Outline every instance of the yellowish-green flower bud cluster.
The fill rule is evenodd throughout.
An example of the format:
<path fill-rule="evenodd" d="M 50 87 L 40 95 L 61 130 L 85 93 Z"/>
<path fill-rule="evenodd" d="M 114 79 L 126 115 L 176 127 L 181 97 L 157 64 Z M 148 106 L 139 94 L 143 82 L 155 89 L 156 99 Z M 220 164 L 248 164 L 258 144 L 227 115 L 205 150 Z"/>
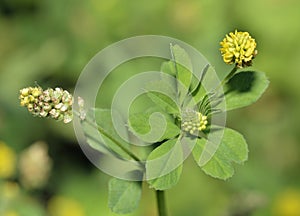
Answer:
<path fill-rule="evenodd" d="M 228 33 L 221 43 L 220 44 L 221 46 L 220 50 L 222 54 L 224 62 L 227 64 L 233 64 L 235 63 L 237 67 L 241 68 L 249 66 L 251 66 L 252 62 L 252 59 L 257 55 L 256 44 L 255 39 L 251 37 L 249 33 L 247 32 L 238 32 L 236 29 L 235 32 L 230 32 L 228 36 Z"/>
<path fill-rule="evenodd" d="M 56 120 L 62 120 L 66 123 L 69 123 L 72 119 L 72 108 L 73 98 L 71 94 L 67 91 L 60 88 L 54 88 L 56 89 L 49 88 L 44 90 L 40 87 L 27 87 L 29 88 L 24 88 L 20 90 L 20 95 L 19 97 L 21 106 L 27 107 L 28 111 L 35 116 L 44 117 L 48 117 L 52 118 Z"/>
<path fill-rule="evenodd" d="M 182 121 L 181 126 L 182 130 L 189 133 L 193 135 L 197 135 L 198 132 L 206 129 L 208 123 L 207 116 L 206 116 L 199 112 L 192 110 L 186 110 L 186 111 L 182 113 Z"/>

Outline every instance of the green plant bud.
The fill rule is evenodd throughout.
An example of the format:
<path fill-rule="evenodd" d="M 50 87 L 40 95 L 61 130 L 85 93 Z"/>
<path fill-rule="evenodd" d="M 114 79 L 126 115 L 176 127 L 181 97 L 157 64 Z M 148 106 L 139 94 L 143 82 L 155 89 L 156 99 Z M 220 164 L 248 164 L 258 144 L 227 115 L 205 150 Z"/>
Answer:
<path fill-rule="evenodd" d="M 186 132 L 191 133 L 189 134 L 195 135 L 200 131 L 202 131 L 206 129 L 208 123 L 207 118 L 208 117 L 199 112 L 193 110 L 187 109 L 189 110 L 185 110 L 182 114 L 182 118 L 181 129 Z"/>

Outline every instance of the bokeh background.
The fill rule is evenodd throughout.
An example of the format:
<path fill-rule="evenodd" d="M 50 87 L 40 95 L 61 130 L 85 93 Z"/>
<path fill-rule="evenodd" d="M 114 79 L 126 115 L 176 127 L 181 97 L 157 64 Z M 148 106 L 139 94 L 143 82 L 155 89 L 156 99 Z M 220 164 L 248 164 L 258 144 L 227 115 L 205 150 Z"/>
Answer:
<path fill-rule="evenodd" d="M 236 166 L 236 173 L 234 177 L 224 182 L 206 176 L 190 158 L 185 162 L 184 171 L 179 184 L 167 192 L 168 208 L 172 216 L 190 215 L 223 216 L 269 216 L 300 216 L 300 136 L 299 129 L 300 91 L 299 78 L 300 58 L 299 39 L 300 2 L 296 0 L 254 0 L 250 1 L 184 0 L 155 0 L 151 1 L 97 0 L 84 1 L 76 0 L 55 1 L 25 0 L 0 0 L 0 210 L 0 215 L 11 216 L 104 216 L 115 215 L 107 208 L 107 183 L 110 177 L 93 167 L 85 157 L 77 143 L 72 126 L 46 119 L 34 118 L 24 108 L 19 106 L 18 95 L 19 89 L 37 83 L 44 87 L 60 86 L 72 92 L 82 69 L 97 52 L 113 43 L 131 36 L 150 34 L 165 35 L 185 41 L 203 53 L 221 76 L 232 68 L 222 62 L 219 51 L 219 43 L 225 34 L 236 29 L 249 31 L 258 43 L 259 54 L 254 61 L 254 67 L 266 73 L 271 82 L 267 91 L 259 101 L 249 107 L 229 112 L 227 125 L 244 134 L 249 144 L 249 160 L 242 166 Z M 132 215 L 152 216 L 157 214 L 154 193 L 145 185 L 140 206 Z M 129 67 L 123 72 L 125 77 L 132 72 Z M 100 98 L 104 104 L 109 102 L 108 96 Z M 119 81 L 111 79 L 111 87 L 116 86 Z"/>

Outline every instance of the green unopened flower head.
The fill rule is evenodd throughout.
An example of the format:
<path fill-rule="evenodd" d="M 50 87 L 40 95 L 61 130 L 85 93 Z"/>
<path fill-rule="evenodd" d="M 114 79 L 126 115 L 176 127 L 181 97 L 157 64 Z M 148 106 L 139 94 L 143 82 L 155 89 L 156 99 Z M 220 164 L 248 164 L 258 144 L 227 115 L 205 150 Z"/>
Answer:
<path fill-rule="evenodd" d="M 44 90 L 40 87 L 28 87 L 20 90 L 20 95 L 19 97 L 21 106 L 27 107 L 28 111 L 35 116 L 44 117 L 48 117 L 52 118 L 56 120 L 63 120 L 65 124 L 72 120 L 72 108 L 73 98 L 71 94 L 67 91 L 60 88 L 54 88 L 56 89 L 49 88 Z"/>
<path fill-rule="evenodd" d="M 221 46 L 220 50 L 223 57 L 224 62 L 227 64 L 236 64 L 237 67 L 241 68 L 249 66 L 251 66 L 253 58 L 257 55 L 256 44 L 255 39 L 251 37 L 249 33 L 247 32 L 238 32 L 236 29 L 235 32 L 231 32 L 228 34 L 226 36 L 220 44 Z"/>
<path fill-rule="evenodd" d="M 199 112 L 192 110 L 187 110 L 182 113 L 182 119 L 181 126 L 182 130 L 189 133 L 193 135 L 197 135 L 199 131 L 202 131 L 206 129 L 208 123 L 207 116 L 206 116 Z"/>

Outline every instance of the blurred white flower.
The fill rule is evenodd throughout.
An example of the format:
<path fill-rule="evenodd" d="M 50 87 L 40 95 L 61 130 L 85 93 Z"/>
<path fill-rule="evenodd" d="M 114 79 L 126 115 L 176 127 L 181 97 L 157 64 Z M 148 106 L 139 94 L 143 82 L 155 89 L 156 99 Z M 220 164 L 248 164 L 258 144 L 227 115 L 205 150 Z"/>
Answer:
<path fill-rule="evenodd" d="M 38 141 L 30 146 L 30 147 L 26 149 L 21 153 L 20 158 L 19 168 L 20 170 L 20 179 L 22 184 L 26 187 L 30 189 L 43 187 L 47 182 L 51 171 L 52 165 L 52 161 L 48 154 L 48 148 L 46 143 L 41 141 Z"/>

